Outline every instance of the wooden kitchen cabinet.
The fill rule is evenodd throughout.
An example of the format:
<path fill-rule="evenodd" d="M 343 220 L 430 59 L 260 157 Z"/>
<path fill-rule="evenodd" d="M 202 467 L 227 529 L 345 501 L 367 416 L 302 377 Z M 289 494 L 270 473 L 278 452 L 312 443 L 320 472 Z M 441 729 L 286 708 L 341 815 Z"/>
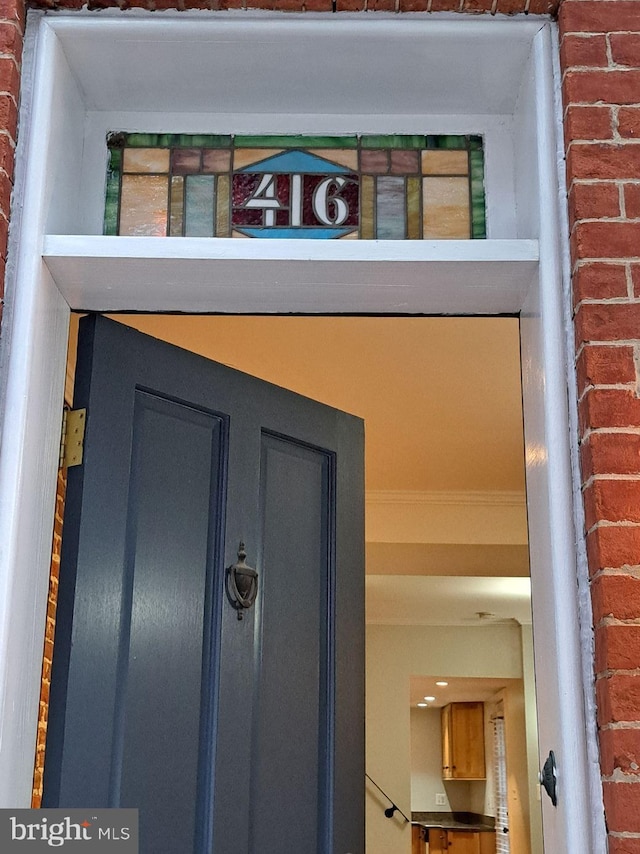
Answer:
<path fill-rule="evenodd" d="M 429 854 L 491 854 L 495 854 L 495 833 L 458 830 L 448 830 L 437 828 L 431 828 L 428 833 L 429 845 Z"/>
<path fill-rule="evenodd" d="M 480 702 L 462 702 L 449 704 L 443 708 L 441 713 L 442 731 L 442 777 L 446 780 L 472 780 L 485 779 L 484 714 L 484 704 Z"/>
<path fill-rule="evenodd" d="M 445 854 L 448 850 L 447 835 L 447 831 L 439 828 L 430 828 L 428 832 L 429 850 L 429 854 Z"/>
<path fill-rule="evenodd" d="M 480 833 L 476 832 L 447 830 L 447 834 L 448 850 L 449 854 L 480 854 Z"/>
<path fill-rule="evenodd" d="M 416 825 L 412 825 L 412 854 L 425 854 L 426 850 L 426 845 L 427 833 L 426 828 Z"/>

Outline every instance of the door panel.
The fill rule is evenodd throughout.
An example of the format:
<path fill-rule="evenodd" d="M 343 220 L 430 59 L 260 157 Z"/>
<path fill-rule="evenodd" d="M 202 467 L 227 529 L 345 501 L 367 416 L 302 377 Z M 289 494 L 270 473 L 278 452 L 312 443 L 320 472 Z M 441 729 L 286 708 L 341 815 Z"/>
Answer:
<path fill-rule="evenodd" d="M 327 454 L 264 433 L 262 438 L 261 513 L 263 528 L 262 580 L 263 593 L 258 631 L 261 667 L 256 674 L 257 716 L 252 753 L 251 852 L 278 851 L 284 843 L 288 851 L 323 850 L 318 844 L 326 832 L 326 787 L 330 768 L 321 760 L 330 754 L 328 708 L 333 669 L 328 596 L 333 589 L 332 526 L 327 510 L 333 459 Z M 273 822 L 282 804 L 297 803 L 301 816 L 319 816 L 317 820 Z M 281 709 L 289 710 L 284 722 Z M 307 602 L 316 604 L 311 608 L 304 607 Z"/>
<path fill-rule="evenodd" d="M 254 854 L 260 851 L 360 854 L 363 850 L 363 500 L 362 423 L 354 418 L 97 317 L 82 321 L 75 405 L 88 408 L 84 465 L 70 470 L 45 776 L 46 806 L 131 806 L 140 808 L 141 853 Z M 257 602 L 239 618 L 226 592 L 226 568 L 236 561 L 241 540 L 259 574 Z"/>
<path fill-rule="evenodd" d="M 153 813 L 155 804 L 165 803 L 163 821 L 144 822 L 148 840 L 155 850 L 172 850 L 187 840 L 192 848 L 196 811 L 200 734 L 202 669 L 206 656 L 204 627 L 212 618 L 206 605 L 212 563 L 207 558 L 209 547 L 209 517 L 220 513 L 219 507 L 210 507 L 211 499 L 217 501 L 222 445 L 222 424 L 218 417 L 136 390 L 135 401 L 130 508 L 121 621 L 110 801 L 139 807 L 142 818 Z M 147 709 L 155 710 L 150 731 Z M 180 800 L 171 796 L 174 789 L 182 793 Z M 159 679 L 157 663 L 163 668 Z"/>

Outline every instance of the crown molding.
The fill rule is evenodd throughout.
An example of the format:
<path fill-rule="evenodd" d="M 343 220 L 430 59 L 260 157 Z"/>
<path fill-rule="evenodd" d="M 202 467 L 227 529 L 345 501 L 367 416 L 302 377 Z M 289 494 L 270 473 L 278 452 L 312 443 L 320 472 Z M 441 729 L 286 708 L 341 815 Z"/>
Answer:
<path fill-rule="evenodd" d="M 524 491 L 413 491 L 391 490 L 372 490 L 365 493 L 366 503 L 370 505 L 432 505 L 445 506 L 524 507 L 526 503 L 526 495 Z"/>

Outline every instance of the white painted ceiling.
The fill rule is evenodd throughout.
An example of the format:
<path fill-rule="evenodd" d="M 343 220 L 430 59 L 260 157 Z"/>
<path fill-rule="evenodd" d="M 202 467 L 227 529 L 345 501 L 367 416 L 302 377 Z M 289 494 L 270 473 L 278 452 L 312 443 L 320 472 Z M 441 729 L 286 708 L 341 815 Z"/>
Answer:
<path fill-rule="evenodd" d="M 298 317 L 119 315 L 118 319 L 150 334 L 366 419 L 366 490 L 524 492 L 524 482 L 518 321 L 514 318 L 437 317 Z"/>
<path fill-rule="evenodd" d="M 443 626 L 480 626 L 515 621 L 521 624 L 531 624 L 530 578 L 430 576 L 366 575 L 366 604 L 367 622 L 374 624 L 397 624 Z"/>
<path fill-rule="evenodd" d="M 413 676 L 410 680 L 410 705 L 415 708 L 419 702 L 424 702 L 425 697 L 435 697 L 435 700 L 428 703 L 428 708 L 439 708 L 451 702 L 457 702 L 474 701 L 485 702 L 493 698 L 498 691 L 519 680 L 465 677 L 449 677 L 445 674 L 431 676 Z M 435 681 L 447 681 L 448 685 L 444 687 L 437 686 Z"/>

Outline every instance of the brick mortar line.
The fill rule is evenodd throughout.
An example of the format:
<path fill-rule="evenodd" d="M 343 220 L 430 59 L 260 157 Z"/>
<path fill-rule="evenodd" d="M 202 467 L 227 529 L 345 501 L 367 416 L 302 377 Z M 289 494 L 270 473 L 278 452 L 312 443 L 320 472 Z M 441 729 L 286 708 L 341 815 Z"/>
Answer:
<path fill-rule="evenodd" d="M 579 346 L 576 349 L 574 360 L 576 366 L 583 352 L 587 347 L 592 348 L 600 347 L 607 348 L 624 348 L 633 349 L 635 358 L 635 349 L 639 344 L 639 339 L 581 339 Z M 582 305 L 590 305 L 592 304 L 582 300 L 576 307 L 573 320 L 574 326 L 578 310 Z M 630 300 L 627 302 L 616 302 L 615 305 L 630 305 L 634 304 Z M 607 301 L 597 302 L 594 304 L 608 306 Z M 589 383 L 589 385 L 596 386 L 599 384 Z"/>
<path fill-rule="evenodd" d="M 602 259 L 578 258 L 575 263 L 572 272 L 582 266 L 586 266 L 595 263 L 606 263 L 609 265 L 619 265 L 633 263 L 633 262 L 624 258 Z"/>
<path fill-rule="evenodd" d="M 568 65 L 563 68 L 562 80 L 564 81 L 566 75 L 573 72 L 586 73 L 629 71 L 636 71 L 640 70 L 640 65 L 636 66 L 629 66 L 618 63 L 617 64 L 611 60 L 608 65 L 604 66 L 586 65 Z"/>
<path fill-rule="evenodd" d="M 584 492 L 596 483 L 603 482 L 621 482 L 640 483 L 640 472 L 633 474 L 597 473 L 590 476 L 582 485 L 582 491 Z"/>
<path fill-rule="evenodd" d="M 573 231 L 579 224 L 586 223 L 626 223 L 635 224 L 640 223 L 640 217 L 629 217 L 622 215 L 614 217 L 607 217 L 603 216 L 599 217 L 583 217 L 575 219 L 571 231 Z M 640 261 L 640 255 L 638 257 Z"/>
<path fill-rule="evenodd" d="M 18 103 L 14 93 L 11 92 L 7 90 L 0 90 L 0 97 L 9 97 L 13 102 L 16 107 L 17 110 L 18 108 Z"/>
<path fill-rule="evenodd" d="M 588 428 L 582 436 L 581 443 L 583 443 L 589 439 L 593 435 L 605 435 L 609 434 L 616 435 L 636 435 L 640 436 L 640 427 L 622 427 L 620 428 Z"/>
<path fill-rule="evenodd" d="M 580 31 L 568 31 L 563 33 L 560 41 L 561 46 L 564 40 L 568 36 L 577 36 L 582 37 L 586 39 L 593 38 L 601 38 L 604 33 L 596 33 Z M 621 32 L 631 34 L 635 34 L 635 31 L 619 31 Z"/>
<path fill-rule="evenodd" d="M 571 107 L 590 107 L 599 108 L 636 109 L 640 108 L 640 102 L 634 102 L 622 104 L 607 102 L 600 100 L 595 101 L 569 101 L 564 104 L 564 116 Z"/>
<path fill-rule="evenodd" d="M 615 136 L 615 132 L 612 136 L 603 138 L 599 137 L 593 138 L 575 138 L 571 140 L 571 144 L 575 143 L 578 144 L 587 144 L 592 143 L 600 145 L 613 145 L 619 142 L 623 144 L 627 141 L 626 137 Z M 580 180 L 603 181 L 619 180 L 617 179 L 577 179 Z M 630 140 L 634 138 L 629 138 Z"/>
<path fill-rule="evenodd" d="M 635 772 L 625 772 L 620 767 L 616 767 L 612 775 L 602 775 L 601 779 L 604 782 L 620 784 L 636 784 L 640 783 L 640 768 Z"/>
<path fill-rule="evenodd" d="M 626 721 L 624 722 L 610 722 L 607 724 L 603 724 L 598 728 L 602 731 L 620 731 L 640 729 L 640 721 Z"/>
<path fill-rule="evenodd" d="M 636 305 L 640 305 L 640 297 L 633 296 L 617 297 L 612 297 L 607 299 L 601 298 L 585 297 L 575 304 L 573 311 L 575 317 L 580 307 L 591 305 L 601 305 L 605 306 L 612 305 L 622 305 L 627 306 Z M 636 339 L 623 339 L 633 343 L 640 340 L 640 336 Z"/>
<path fill-rule="evenodd" d="M 581 404 L 588 394 L 593 391 L 632 391 L 637 399 L 638 396 L 637 391 L 637 383 L 630 382 L 627 384 L 588 384 L 585 388 L 579 395 L 577 403 Z M 586 430 L 592 430 L 595 428 L 587 427 L 582 437 L 586 434 Z"/>
<path fill-rule="evenodd" d="M 584 305 L 623 305 L 630 306 L 638 303 L 638 298 L 635 293 L 631 296 L 621 297 L 612 297 L 609 299 L 598 299 L 585 297 L 575 304 L 573 310 L 573 317 L 574 321 L 579 309 Z M 601 342 L 603 346 L 617 346 L 625 343 L 630 346 L 636 346 L 639 339 L 607 339 Z M 585 342 L 581 342 L 581 347 L 585 346 Z M 626 281 L 628 288 L 630 284 Z M 577 357 L 580 352 L 576 352 Z M 633 281 L 631 285 L 633 288 Z"/>
<path fill-rule="evenodd" d="M 599 519 L 589 530 L 589 533 L 602 528 L 615 528 L 619 529 L 624 528 L 636 528 L 640 529 L 640 522 L 628 520 L 619 520 L 615 521 L 603 519 Z"/>
<path fill-rule="evenodd" d="M 630 626 L 640 627 L 640 617 L 632 619 L 627 619 L 617 618 L 610 615 L 605 615 L 593 628 L 623 627 Z"/>
<path fill-rule="evenodd" d="M 574 176 L 571 179 L 568 189 L 567 196 L 574 186 L 581 185 L 587 186 L 616 185 L 623 186 L 627 184 L 636 185 L 640 185 L 640 177 L 624 178 L 601 178 L 585 177 L 585 178 Z"/>
<path fill-rule="evenodd" d="M 637 264 L 640 259 L 636 256 L 612 257 L 614 256 L 606 257 L 601 256 L 595 257 L 587 257 L 579 256 L 574 260 L 571 272 L 573 277 L 581 265 L 582 266 L 589 264 Z"/>
<path fill-rule="evenodd" d="M 591 144 L 601 146 L 606 146 L 615 147 L 619 149 L 629 143 L 637 142 L 638 138 L 634 136 L 624 136 L 620 133 L 618 113 L 620 109 L 624 108 L 628 105 L 618 105 L 606 104 L 603 108 L 613 110 L 611 118 L 611 136 L 607 137 L 600 137 L 578 138 L 571 139 L 566 148 L 566 154 L 573 144 L 580 145 L 586 145 Z M 575 107 L 580 109 L 599 106 L 596 104 L 570 104 L 568 108 Z M 633 104 L 629 106 L 640 113 L 640 105 Z M 566 125 L 568 118 L 565 114 L 564 119 Z"/>
<path fill-rule="evenodd" d="M 21 63 L 16 60 L 15 54 L 11 53 L 4 53 L 0 52 L 0 59 L 8 59 L 12 61 L 15 66 L 19 74 L 21 70 Z"/>
<path fill-rule="evenodd" d="M 607 66 L 610 67 L 614 66 L 615 64 L 613 60 L 612 49 L 610 39 L 610 34 L 609 32 L 605 34 L 605 49 L 607 60 Z"/>
<path fill-rule="evenodd" d="M 599 384 L 588 384 L 578 398 L 578 403 L 580 403 L 588 393 L 594 390 L 606 390 L 636 391 L 637 383 L 630 380 L 628 383 L 606 384 L 603 383 Z"/>
<path fill-rule="evenodd" d="M 582 489 L 587 489 L 595 483 L 599 483 L 601 481 L 611 481 L 616 483 L 620 482 L 625 483 L 633 483 L 636 481 L 640 481 L 640 471 L 633 474 L 616 474 L 612 472 L 597 472 L 594 474 L 590 475 L 582 485 Z"/>
<path fill-rule="evenodd" d="M 16 141 L 10 133 L 6 129 L 0 128 L 0 137 L 3 136 L 7 138 L 10 142 L 11 143 L 11 147 L 15 150 L 16 146 Z"/>
<path fill-rule="evenodd" d="M 590 584 L 601 578 L 631 578 L 640 581 L 640 565 L 622 565 L 622 567 L 607 567 L 597 570 L 590 579 Z"/>
<path fill-rule="evenodd" d="M 637 339 L 626 339 L 614 340 L 606 339 L 604 340 L 582 340 L 576 349 L 574 361 L 577 363 L 584 350 L 588 347 L 628 347 L 635 348 L 638 343 Z"/>
<path fill-rule="evenodd" d="M 611 256 L 607 258 L 601 255 L 594 257 L 579 255 L 574 262 L 574 269 L 570 270 L 573 274 L 576 265 L 581 261 L 592 264 L 609 264 L 615 261 L 622 261 L 634 264 L 640 263 L 640 255 Z M 577 221 L 573 226 L 570 232 L 570 237 L 574 234 L 581 221 Z M 632 221 L 631 225 L 635 225 L 636 223 Z M 620 223 L 623 225 L 626 223 Z"/>
<path fill-rule="evenodd" d="M 12 28 L 16 30 L 19 36 L 22 38 L 24 34 L 21 26 L 18 20 L 14 19 L 10 19 L 2 16 L 0 16 L 0 27 L 7 26 Z"/>
<path fill-rule="evenodd" d="M 608 669 L 596 673 L 595 676 L 596 680 L 610 679 L 614 676 L 619 676 L 640 677 L 640 667 L 636 668 L 620 668 Z"/>
<path fill-rule="evenodd" d="M 640 522 L 633 522 L 628 520 L 610 521 L 612 520 L 598 519 L 586 532 L 587 535 L 592 533 L 602 528 L 607 528 L 611 527 L 616 528 L 636 528 L 640 529 Z"/>
<path fill-rule="evenodd" d="M 640 262 L 640 253 L 635 255 L 629 255 L 625 256 L 623 260 L 633 262 Z M 570 230 L 570 237 L 574 234 L 578 226 L 584 221 L 580 220 L 574 222 Z M 592 221 L 598 223 L 600 220 L 597 219 Z M 631 224 L 635 224 L 633 221 Z M 638 248 L 640 251 L 640 246 Z M 624 224 L 624 222 L 621 223 Z"/>
<path fill-rule="evenodd" d="M 636 30 L 620 30 L 586 31 L 569 30 L 569 31 L 563 33 L 560 42 L 561 47 L 566 37 L 576 37 L 585 39 L 589 39 L 606 37 L 610 35 L 626 35 L 635 36 L 640 34 L 640 31 Z M 606 66 L 588 66 L 591 68 L 598 69 L 608 67 Z"/>
<path fill-rule="evenodd" d="M 616 66 L 612 67 L 606 66 L 595 66 L 585 65 L 583 66 L 568 66 L 562 70 L 561 83 L 564 85 L 566 79 L 569 74 L 577 72 L 579 74 L 586 74 L 586 73 L 607 75 L 616 73 L 626 74 L 640 71 L 640 66 Z"/>
<path fill-rule="evenodd" d="M 595 31 L 573 30 L 568 30 L 562 33 L 562 35 L 560 43 L 568 36 L 574 35 L 588 37 L 588 38 L 605 36 L 610 32 L 613 34 L 625 34 L 634 35 L 639 34 L 637 30 L 628 30 Z M 590 2 L 590 0 L 584 0 L 584 2 Z M 611 2 L 617 2 L 617 0 L 611 0 Z"/>

